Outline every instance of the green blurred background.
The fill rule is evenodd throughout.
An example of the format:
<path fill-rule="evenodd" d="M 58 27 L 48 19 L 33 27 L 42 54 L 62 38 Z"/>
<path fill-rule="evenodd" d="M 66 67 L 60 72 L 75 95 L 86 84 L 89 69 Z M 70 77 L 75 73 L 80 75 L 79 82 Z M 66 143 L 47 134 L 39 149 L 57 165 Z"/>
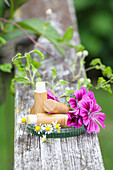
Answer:
<path fill-rule="evenodd" d="M 80 35 L 81 43 L 86 47 L 89 52 L 89 56 L 86 59 L 86 68 L 88 65 L 87 63 L 90 63 L 91 59 L 99 57 L 105 65 L 110 65 L 113 69 L 113 1 L 111 0 L 105 1 L 107 0 L 97 0 L 99 1 L 91 0 L 74 0 L 74 4 L 78 21 L 79 35 Z M 105 122 L 106 128 L 104 131 L 101 127 L 101 129 L 100 133 L 98 135 L 100 143 L 103 158 L 105 167 L 106 170 L 112 170 L 113 168 L 113 131 L 112 133 L 113 127 L 113 95 L 111 96 L 110 97 L 108 93 L 101 90 L 93 90 L 94 93 L 98 104 L 101 105 L 103 113 L 107 114 L 106 115 L 106 119 Z M 101 75 L 102 74 L 98 71 L 91 71 L 87 74 L 91 79 L 91 80 L 95 82 L 97 77 Z M 112 89 L 113 91 L 113 86 Z"/>
<path fill-rule="evenodd" d="M 79 32 L 82 44 L 85 46 L 90 53 L 86 60 L 86 66 L 90 62 L 92 58 L 101 57 L 103 64 L 109 65 L 113 67 L 113 59 L 112 55 L 113 51 L 113 1 L 111 0 L 106 1 L 104 0 L 94 1 L 96 0 L 74 0 L 74 5 L 75 5 L 78 23 Z M 14 143 L 13 141 L 14 137 L 14 96 L 10 95 L 9 88 L 11 78 L 13 74 L 0 73 L 0 113 L 1 117 L 0 122 L 0 170 L 13 170 L 13 155 Z M 101 132 L 98 134 L 101 148 L 103 157 L 104 163 L 106 170 L 110 170 L 113 169 L 113 132 L 112 134 L 113 126 L 113 95 L 109 96 L 107 92 L 103 92 L 102 90 L 97 90 L 99 91 L 94 90 L 95 96 L 97 100 L 98 104 L 100 104 L 103 109 L 103 112 L 106 113 L 106 118 L 105 122 L 106 128 L 104 131 L 101 127 Z M 98 75 L 100 75 L 100 72 L 91 72 L 87 75 L 91 78 L 91 80 L 95 82 Z"/>

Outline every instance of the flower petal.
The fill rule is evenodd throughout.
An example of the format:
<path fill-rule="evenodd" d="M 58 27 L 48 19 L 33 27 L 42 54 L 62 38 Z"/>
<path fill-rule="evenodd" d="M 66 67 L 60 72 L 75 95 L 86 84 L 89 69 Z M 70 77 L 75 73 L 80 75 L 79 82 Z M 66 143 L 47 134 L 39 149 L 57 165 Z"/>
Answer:
<path fill-rule="evenodd" d="M 104 130 L 105 128 L 105 126 L 103 122 L 105 119 L 105 114 L 103 113 L 96 113 L 91 116 L 101 125 Z"/>
<path fill-rule="evenodd" d="M 51 99 L 56 101 L 59 102 L 59 101 L 55 95 L 54 97 L 54 95 L 51 91 L 47 91 L 47 99 Z"/>
<path fill-rule="evenodd" d="M 79 90 L 76 90 L 74 93 L 74 94 L 79 102 L 82 98 L 85 93 L 86 95 L 86 88 L 84 87 Z"/>
<path fill-rule="evenodd" d="M 91 113 L 100 112 L 102 109 L 99 105 L 92 100 L 92 104 Z"/>
<path fill-rule="evenodd" d="M 69 103 L 72 108 L 75 109 L 77 108 L 77 103 L 76 99 L 72 98 L 70 98 Z"/>
<path fill-rule="evenodd" d="M 82 99 L 78 104 L 80 108 L 86 111 L 87 112 L 89 112 L 90 109 L 92 109 L 92 102 L 93 101 L 89 100 Z"/>
<path fill-rule="evenodd" d="M 91 118 L 87 127 L 87 132 L 89 133 L 94 131 L 98 133 L 100 130 L 99 126 L 96 122 L 96 121 L 92 119 Z"/>

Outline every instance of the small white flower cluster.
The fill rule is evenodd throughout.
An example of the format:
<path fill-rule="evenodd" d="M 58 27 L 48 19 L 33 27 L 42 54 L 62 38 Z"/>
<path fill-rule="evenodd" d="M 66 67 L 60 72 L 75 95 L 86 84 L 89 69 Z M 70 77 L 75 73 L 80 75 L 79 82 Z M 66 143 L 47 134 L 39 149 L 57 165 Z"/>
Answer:
<path fill-rule="evenodd" d="M 34 129 L 36 133 L 37 132 L 39 135 L 40 133 L 49 134 L 53 132 L 57 132 L 60 133 L 60 128 L 61 130 L 60 124 L 57 123 L 57 121 L 53 122 L 52 121 L 52 125 L 50 124 L 46 124 L 42 125 L 41 122 L 39 125 L 35 125 Z M 18 119 L 17 123 L 20 124 L 26 124 L 27 122 L 27 116 L 20 116 Z"/>
<path fill-rule="evenodd" d="M 52 121 L 52 125 L 50 124 L 41 125 L 41 124 L 35 126 L 35 132 L 39 133 L 38 134 L 42 133 L 47 134 L 49 134 L 53 132 L 57 132 L 60 133 L 60 128 L 61 130 L 60 124 L 57 123 L 57 121 L 53 122 Z"/>
<path fill-rule="evenodd" d="M 85 57 L 88 56 L 88 51 L 86 50 L 82 51 L 76 53 L 77 57 L 83 57 L 81 56 Z"/>

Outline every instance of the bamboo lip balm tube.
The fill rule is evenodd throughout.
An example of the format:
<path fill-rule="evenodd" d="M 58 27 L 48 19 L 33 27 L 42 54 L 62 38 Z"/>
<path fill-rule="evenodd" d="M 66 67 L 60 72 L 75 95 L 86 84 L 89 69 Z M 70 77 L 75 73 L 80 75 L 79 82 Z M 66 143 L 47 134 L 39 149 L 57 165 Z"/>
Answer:
<path fill-rule="evenodd" d="M 45 87 L 45 82 L 39 82 L 37 83 L 36 84 L 36 90 L 34 92 L 34 112 L 37 113 L 45 113 L 45 111 L 43 107 L 43 104 L 44 102 L 47 98 L 47 91 Z"/>
<path fill-rule="evenodd" d="M 44 106 L 44 110 L 47 112 L 53 113 L 64 114 L 62 113 L 66 114 L 68 111 L 72 110 L 66 105 L 51 99 L 48 99 L 44 101 L 44 105 L 42 106 Z"/>
<path fill-rule="evenodd" d="M 27 117 L 27 124 L 35 124 L 39 125 L 41 122 L 42 125 L 47 124 L 52 124 L 53 121 L 54 123 L 57 119 L 57 123 L 61 125 L 61 127 L 69 127 L 67 126 L 67 122 L 68 116 L 65 114 L 51 114 L 51 115 L 44 113 L 40 113 L 36 114 L 29 114 Z"/>

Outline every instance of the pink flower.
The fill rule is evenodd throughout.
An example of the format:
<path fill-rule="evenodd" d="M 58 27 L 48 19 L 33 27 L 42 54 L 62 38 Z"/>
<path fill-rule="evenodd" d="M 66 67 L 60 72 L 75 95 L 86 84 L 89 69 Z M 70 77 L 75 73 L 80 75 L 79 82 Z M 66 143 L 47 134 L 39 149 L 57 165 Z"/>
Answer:
<path fill-rule="evenodd" d="M 90 92 L 86 93 L 86 88 L 84 87 L 79 90 L 77 90 L 74 92 L 75 98 L 70 98 L 69 102 L 70 106 L 74 109 L 77 109 L 78 108 L 78 104 L 84 97 L 85 100 L 89 100 L 90 99 L 96 101 L 96 100 L 92 91 L 88 91 Z"/>
<path fill-rule="evenodd" d="M 56 101 L 59 102 L 58 98 L 55 96 L 54 95 L 51 91 L 47 91 L 47 99 L 51 99 Z"/>
<path fill-rule="evenodd" d="M 86 92 L 86 88 L 84 87 L 79 90 L 77 90 L 74 92 L 75 98 L 70 98 L 69 102 L 70 106 L 74 109 L 77 109 L 77 104 L 82 98 L 84 94 L 85 96 Z"/>
<path fill-rule="evenodd" d="M 87 128 L 87 132 L 89 133 L 93 131 L 97 132 L 97 134 L 100 130 L 99 125 L 98 126 L 97 121 L 104 129 L 105 127 L 105 126 L 103 122 L 104 122 L 105 118 L 105 114 L 100 112 L 102 110 L 100 106 L 97 104 L 95 100 L 88 99 L 87 95 L 85 100 L 85 98 L 84 98 L 80 101 L 78 105 L 79 105 L 80 109 L 80 116 L 82 116 L 83 122 L 83 123 L 86 127 Z"/>
<path fill-rule="evenodd" d="M 77 127 L 77 128 L 82 126 L 83 123 L 82 118 L 83 117 L 79 116 L 79 110 L 75 111 L 70 111 L 67 113 L 68 117 L 67 124 L 69 127 L 72 126 Z"/>

